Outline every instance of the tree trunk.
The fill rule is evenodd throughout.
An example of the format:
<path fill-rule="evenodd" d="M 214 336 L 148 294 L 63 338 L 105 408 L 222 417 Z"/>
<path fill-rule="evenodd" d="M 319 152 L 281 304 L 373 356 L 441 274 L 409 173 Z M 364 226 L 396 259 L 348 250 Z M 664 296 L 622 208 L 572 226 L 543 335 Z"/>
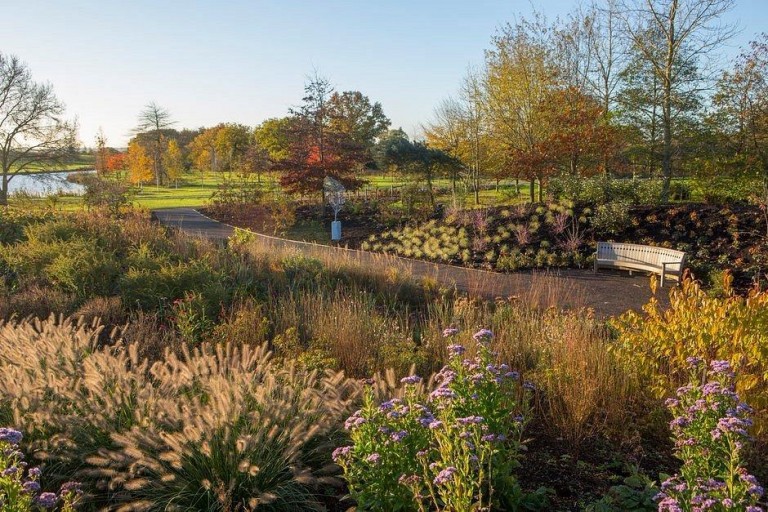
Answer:
<path fill-rule="evenodd" d="M 541 203 L 545 202 L 543 200 L 543 192 L 544 188 L 542 180 L 542 179 L 541 175 L 538 179 L 539 183 L 539 189 L 538 193 L 539 201 Z"/>
<path fill-rule="evenodd" d="M 5 172 L 3 172 L 2 177 L 2 185 L 0 189 L 0 206 L 8 206 L 8 174 Z"/>
<path fill-rule="evenodd" d="M 533 203 L 535 202 L 535 177 L 531 177 L 529 181 L 530 202 Z"/>

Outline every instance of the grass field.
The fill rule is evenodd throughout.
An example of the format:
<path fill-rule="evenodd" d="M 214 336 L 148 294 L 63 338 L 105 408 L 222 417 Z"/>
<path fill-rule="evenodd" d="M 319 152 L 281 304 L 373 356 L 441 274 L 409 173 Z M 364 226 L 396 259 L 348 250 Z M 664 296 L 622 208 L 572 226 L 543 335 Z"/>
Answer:
<path fill-rule="evenodd" d="M 170 186 L 158 187 L 148 183 L 139 189 L 134 187 L 131 199 L 133 206 L 150 209 L 177 207 L 195 207 L 208 205 L 214 192 L 218 190 L 220 185 L 233 177 L 226 173 L 195 173 L 185 174 L 177 183 Z M 459 206 L 470 208 L 478 206 L 493 206 L 525 202 L 529 196 L 528 182 L 520 182 L 520 193 L 516 194 L 514 182 L 502 182 L 498 190 L 490 185 L 481 190 L 479 195 L 480 201 L 479 205 L 475 204 L 474 194 L 460 188 L 455 201 Z M 368 183 L 355 195 L 360 198 L 369 198 L 399 196 L 400 192 L 407 182 L 401 178 L 388 176 L 367 176 Z M 11 203 L 17 206 L 44 207 L 65 210 L 74 210 L 82 207 L 82 198 L 75 196 L 64 196 L 53 198 L 33 198 L 20 196 L 11 198 Z M 433 185 L 436 192 L 435 202 L 446 204 L 453 204 L 450 179 L 437 179 Z M 276 191 L 280 189 L 276 175 L 266 174 L 262 176 L 260 187 L 266 192 Z"/>

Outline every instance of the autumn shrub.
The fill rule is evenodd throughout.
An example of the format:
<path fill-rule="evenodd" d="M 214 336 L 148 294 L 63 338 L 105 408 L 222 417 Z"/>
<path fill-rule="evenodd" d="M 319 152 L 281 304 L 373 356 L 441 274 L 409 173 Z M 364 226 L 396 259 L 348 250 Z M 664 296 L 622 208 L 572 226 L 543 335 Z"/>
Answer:
<path fill-rule="evenodd" d="M 644 306 L 643 313 L 627 312 L 613 322 L 619 338 L 615 348 L 616 353 L 626 365 L 647 378 L 651 390 L 661 399 L 688 380 L 687 359 L 693 357 L 709 360 L 725 360 L 730 362 L 736 375 L 736 392 L 755 408 L 755 433 L 763 435 L 768 427 L 768 341 L 765 334 L 768 330 L 768 293 L 755 291 L 745 298 L 729 292 L 723 297 L 714 297 L 706 293 L 698 282 L 686 277 L 679 286 L 669 291 L 669 307 L 663 308 L 655 296 Z M 730 289 L 727 275 L 724 289 Z"/>

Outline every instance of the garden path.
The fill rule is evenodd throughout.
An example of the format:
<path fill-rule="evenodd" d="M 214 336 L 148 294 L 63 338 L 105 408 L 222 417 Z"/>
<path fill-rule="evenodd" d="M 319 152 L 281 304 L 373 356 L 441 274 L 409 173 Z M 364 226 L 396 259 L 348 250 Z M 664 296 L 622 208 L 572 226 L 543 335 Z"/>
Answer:
<path fill-rule="evenodd" d="M 652 295 L 650 290 L 648 277 L 639 272 L 632 276 L 625 271 L 602 270 L 596 275 L 591 270 L 559 269 L 548 272 L 519 272 L 506 274 L 422 261 L 345 248 L 284 239 L 255 233 L 258 242 L 268 249 L 298 251 L 308 256 L 331 261 L 346 261 L 375 271 L 388 272 L 396 271 L 408 273 L 418 279 L 431 279 L 443 285 L 453 287 L 468 294 L 492 299 L 514 297 L 546 307 L 557 305 L 564 307 L 585 307 L 593 309 L 596 315 L 602 317 L 617 315 L 631 309 L 639 312 Z M 164 226 L 180 229 L 190 235 L 223 242 L 234 232 L 234 227 L 209 218 L 192 208 L 155 209 L 152 214 Z M 656 297 L 666 306 L 668 285 Z"/>

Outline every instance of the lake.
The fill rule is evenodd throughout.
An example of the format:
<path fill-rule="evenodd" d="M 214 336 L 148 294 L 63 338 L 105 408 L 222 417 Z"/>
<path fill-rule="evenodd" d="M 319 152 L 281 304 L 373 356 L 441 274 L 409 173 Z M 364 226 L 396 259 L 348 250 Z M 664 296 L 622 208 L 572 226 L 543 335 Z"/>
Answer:
<path fill-rule="evenodd" d="M 14 176 L 9 182 L 9 195 L 20 192 L 26 193 L 30 195 L 44 197 L 62 192 L 67 194 L 80 195 L 84 193 L 85 189 L 82 185 L 67 181 L 67 177 L 71 174 L 83 172 L 94 172 L 92 171 L 61 171 L 36 174 L 18 175 Z"/>

